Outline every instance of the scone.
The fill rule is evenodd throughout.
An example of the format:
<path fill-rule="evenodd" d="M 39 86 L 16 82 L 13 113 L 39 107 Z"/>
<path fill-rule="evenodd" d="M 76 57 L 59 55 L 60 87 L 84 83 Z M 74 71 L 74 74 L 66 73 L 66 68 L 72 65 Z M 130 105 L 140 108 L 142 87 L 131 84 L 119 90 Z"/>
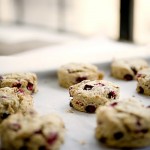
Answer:
<path fill-rule="evenodd" d="M 112 61 L 111 68 L 111 75 L 116 78 L 129 81 L 135 79 L 135 77 L 138 71 L 148 67 L 148 63 L 145 60 L 141 59 L 116 59 Z"/>
<path fill-rule="evenodd" d="M 74 108 L 79 111 L 90 113 L 94 113 L 98 106 L 103 105 L 107 102 L 115 100 L 119 98 L 119 87 L 113 83 L 109 82 L 110 81 L 100 80 L 96 80 L 92 81 L 88 80 L 85 80 L 77 84 L 73 85 L 69 88 L 69 91 L 71 99 L 70 106 Z"/>
<path fill-rule="evenodd" d="M 14 114 L 18 112 L 20 112 L 24 113 L 30 109 L 34 108 L 33 107 L 33 99 L 31 95 L 23 92 L 21 90 L 20 92 L 18 88 L 3 87 L 5 88 L 0 88 L 0 122 L 2 121 L 9 116 L 9 115 Z"/>
<path fill-rule="evenodd" d="M 0 88 L 7 87 L 18 87 L 16 88 L 21 89 L 26 92 L 31 94 L 37 92 L 37 78 L 36 74 L 32 73 L 12 73 L 8 74 L 5 74 L 0 76 Z"/>
<path fill-rule="evenodd" d="M 136 77 L 138 83 L 137 84 L 137 89 L 136 87 L 137 92 L 142 94 L 149 95 L 150 97 L 150 68 L 146 68 L 148 69 L 144 69 L 140 71 L 139 71 Z"/>
<path fill-rule="evenodd" d="M 0 126 L 0 131 L 2 147 L 3 150 L 58 150 L 60 146 L 64 141 L 64 133 L 65 129 L 64 128 L 64 124 L 60 117 L 56 115 L 47 115 L 43 116 L 35 115 L 27 115 L 25 116 L 19 113 L 17 114 L 11 115 L 10 117 L 4 120 Z"/>
<path fill-rule="evenodd" d="M 111 147 L 122 148 L 128 147 L 132 148 L 137 147 L 141 147 L 150 146 L 150 110 L 149 108 L 144 106 L 138 101 L 132 98 L 128 98 L 130 99 L 125 99 L 114 102 L 112 102 L 104 106 L 99 107 L 96 112 L 97 118 L 96 137 L 100 142 L 106 145 Z"/>
<path fill-rule="evenodd" d="M 59 68 L 57 73 L 58 75 L 58 79 L 60 86 L 65 87 L 63 88 L 67 88 L 70 87 L 70 86 L 80 82 L 84 80 L 93 80 L 102 79 L 104 75 L 102 71 L 101 73 L 96 66 L 90 64 L 76 63 L 71 63 L 64 65 Z"/>

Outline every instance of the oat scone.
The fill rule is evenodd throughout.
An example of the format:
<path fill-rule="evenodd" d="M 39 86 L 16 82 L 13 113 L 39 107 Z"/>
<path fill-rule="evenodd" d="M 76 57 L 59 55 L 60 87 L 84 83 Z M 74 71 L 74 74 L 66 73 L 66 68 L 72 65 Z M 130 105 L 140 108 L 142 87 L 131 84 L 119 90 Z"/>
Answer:
<path fill-rule="evenodd" d="M 0 131 L 2 147 L 3 150 L 58 150 L 61 145 L 64 141 L 64 133 L 65 129 L 64 128 L 64 124 L 62 120 L 59 116 L 52 114 L 43 116 L 35 115 L 27 115 L 25 116 L 19 113 L 12 115 L 8 118 L 4 120 L 0 126 Z"/>
<path fill-rule="evenodd" d="M 77 84 L 73 85 L 69 88 L 69 93 L 71 98 L 70 106 L 74 108 L 79 111 L 90 113 L 94 113 L 97 108 L 101 105 L 105 105 L 105 103 L 115 100 L 119 98 L 119 92 L 120 94 L 119 88 L 118 86 L 111 82 L 103 80 L 96 80 L 92 81 L 88 80 L 85 80 Z"/>
<path fill-rule="evenodd" d="M 37 92 L 37 78 L 36 74 L 32 73 L 12 73 L 8 74 L 5 74 L 0 76 L 0 88 L 7 87 L 18 87 L 16 88 L 21 89 L 26 92 L 31 94 Z"/>
<path fill-rule="evenodd" d="M 138 83 L 137 84 L 136 92 L 137 91 L 139 93 L 144 94 L 150 96 L 150 68 L 146 68 L 148 69 L 144 69 L 140 71 L 139 71 L 136 77 Z"/>
<path fill-rule="evenodd" d="M 64 87 L 65 88 L 71 87 L 70 86 L 80 82 L 84 80 L 92 80 L 103 79 L 104 74 L 101 70 L 100 72 L 97 67 L 93 65 L 89 64 L 79 63 L 71 63 L 64 65 L 59 68 L 57 73 L 58 75 L 58 79 L 60 86 Z"/>
<path fill-rule="evenodd" d="M 137 73 L 139 71 L 143 69 L 148 67 L 148 64 L 145 60 L 141 59 L 116 59 L 112 61 L 111 68 L 111 75 L 116 78 L 129 81 L 132 80 L 134 80 Z"/>
<path fill-rule="evenodd" d="M 33 107 L 33 99 L 31 95 L 27 93 L 21 91 L 17 88 L 3 87 L 5 88 L 0 88 L 0 122 L 1 122 L 10 115 L 15 113 L 20 112 L 24 113 L 30 109 L 34 108 Z"/>
<path fill-rule="evenodd" d="M 106 145 L 111 147 L 122 148 L 126 148 L 126 147 L 130 148 L 141 147 L 150 146 L 150 108 L 146 107 L 143 105 L 138 101 L 132 98 L 128 98 L 130 99 L 125 99 L 114 102 L 112 102 L 104 106 L 102 106 L 98 108 L 96 113 L 97 117 L 97 125 L 95 133 L 97 139 L 102 143 Z"/>

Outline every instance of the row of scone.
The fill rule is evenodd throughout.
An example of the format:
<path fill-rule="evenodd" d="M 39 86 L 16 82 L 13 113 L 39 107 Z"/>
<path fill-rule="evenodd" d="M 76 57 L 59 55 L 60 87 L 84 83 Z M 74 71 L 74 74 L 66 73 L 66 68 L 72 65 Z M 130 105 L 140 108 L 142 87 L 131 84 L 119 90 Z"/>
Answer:
<path fill-rule="evenodd" d="M 140 103 L 132 98 L 125 100 L 119 100 L 119 87 L 115 84 L 111 82 L 103 80 L 103 73 L 99 71 L 97 67 L 92 65 L 82 64 L 76 63 L 73 63 L 62 66 L 58 71 L 58 76 L 59 84 L 63 87 L 68 88 L 71 99 L 70 106 L 74 108 L 79 111 L 91 113 L 97 112 L 97 119 L 96 138 L 102 143 L 112 147 L 141 147 L 150 145 L 150 109 L 144 106 Z M 146 61 L 138 59 L 131 60 L 114 60 L 111 65 L 111 75 L 116 78 L 125 80 L 129 81 L 130 80 L 137 79 L 138 83 L 137 91 L 149 95 L 150 93 L 149 83 L 150 77 L 150 70 Z M 139 91 L 139 84 L 141 89 L 141 85 L 147 85 L 143 90 L 143 92 Z M 144 81 L 143 82 L 143 78 L 148 80 Z M 149 91 L 147 93 L 146 87 Z M 140 81 L 143 83 L 141 84 Z"/>
<path fill-rule="evenodd" d="M 71 97 L 76 97 L 71 101 L 70 105 L 77 109 L 81 111 L 85 111 L 90 113 L 95 112 L 96 108 L 100 105 L 105 105 L 98 108 L 97 111 L 97 121 L 96 136 L 98 140 L 107 145 L 115 147 L 140 147 L 149 145 L 150 135 L 150 126 L 149 128 L 150 120 L 149 109 L 145 107 L 137 101 L 132 100 L 122 101 L 119 100 L 115 101 L 111 101 L 119 98 L 119 87 L 110 82 L 102 80 L 96 80 L 92 78 L 82 77 L 78 76 L 75 80 L 71 79 L 71 81 L 76 81 L 75 85 L 70 87 L 69 90 Z M 3 115 L 4 118 L 11 114 L 18 112 L 23 112 L 20 114 L 18 113 L 9 117 L 3 121 L 0 127 L 1 138 L 2 142 L 2 146 L 4 150 L 8 150 L 12 149 L 21 150 L 29 149 L 36 150 L 51 149 L 53 150 L 58 149 L 63 141 L 64 131 L 64 125 L 61 119 L 57 116 L 49 115 L 41 116 L 32 111 L 26 112 L 28 108 L 32 107 L 33 103 L 31 94 L 35 92 L 37 88 L 37 82 L 36 75 L 32 74 L 24 73 L 26 74 L 17 74 L 5 75 L 0 78 L 0 85 L 2 92 L 1 97 L 2 101 Z M 94 69 L 97 74 L 95 79 L 102 79 L 103 73 L 99 73 L 99 71 Z M 96 96 L 93 99 L 89 100 L 89 96 L 94 96 L 92 95 Z M 76 73 L 76 71 L 67 71 L 72 74 Z M 77 72 L 85 72 L 80 69 L 79 68 Z M 15 93 L 14 99 L 11 94 Z M 84 70 L 88 69 L 85 65 Z M 98 101 L 99 97 L 103 100 Z M 78 84 L 77 83 L 83 80 L 84 81 Z M 31 78 L 35 80 L 35 82 L 32 81 Z M 100 96 L 96 95 L 100 92 Z M 80 98 L 84 101 L 80 101 L 79 97 Z M 89 76 L 93 78 L 93 75 Z M 10 93 L 7 96 L 6 93 Z M 89 80 L 84 80 L 86 79 L 91 79 Z M 15 98 L 18 97 L 18 100 Z M 82 88 L 79 86 L 80 84 Z M 106 102 L 110 102 L 109 104 Z M 6 92 L 11 91 L 13 92 Z M 25 115 L 21 114 L 24 113 Z"/>
<path fill-rule="evenodd" d="M 111 64 L 110 71 L 112 76 L 118 79 L 124 80 L 127 81 L 136 80 L 138 81 L 137 88 L 137 92 L 147 95 L 150 95 L 150 68 L 147 62 L 143 59 L 114 59 Z M 63 88 L 68 88 L 73 85 L 79 83 L 84 80 L 99 80 L 103 79 L 104 76 L 104 72 L 100 71 L 96 66 L 90 64 L 78 63 L 70 63 L 65 65 L 64 65 L 59 68 L 57 73 L 58 75 L 58 79 L 60 86 L 65 87 Z"/>
<path fill-rule="evenodd" d="M 0 138 L 1 142 L 0 149 L 7 150 L 57 150 L 64 141 L 64 124 L 62 120 L 59 116 L 52 114 L 41 116 L 33 110 L 33 98 L 31 94 L 35 93 L 37 90 L 37 78 L 36 74 L 32 73 L 13 73 L 11 74 L 7 74 L 0 76 L 0 123 L 1 121 L 0 128 Z"/>
<path fill-rule="evenodd" d="M 95 66 L 90 64 L 76 63 L 70 63 L 65 65 L 64 65 L 59 68 L 57 73 L 58 75 L 58 79 L 60 86 L 64 87 L 69 89 L 69 94 L 72 99 L 70 103 L 70 106 L 80 111 L 92 113 L 95 112 L 96 108 L 100 105 L 104 105 L 105 103 L 119 98 L 119 87 L 114 83 L 112 83 L 108 81 L 103 80 L 104 74 L 103 72 L 98 70 L 98 67 Z M 111 64 L 111 69 L 110 71 L 112 76 L 119 79 L 130 80 L 137 79 L 138 83 L 137 86 L 137 90 L 139 93 L 143 93 L 149 95 L 150 95 L 150 67 L 149 69 L 148 64 L 145 60 L 141 59 L 129 59 L 127 60 L 114 60 Z"/>

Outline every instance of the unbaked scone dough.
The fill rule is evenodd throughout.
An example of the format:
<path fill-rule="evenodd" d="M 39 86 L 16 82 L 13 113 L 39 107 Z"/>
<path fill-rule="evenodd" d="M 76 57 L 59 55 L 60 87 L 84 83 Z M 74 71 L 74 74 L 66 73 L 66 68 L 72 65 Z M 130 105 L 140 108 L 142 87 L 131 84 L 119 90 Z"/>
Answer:
<path fill-rule="evenodd" d="M 62 120 L 59 116 L 53 114 L 42 116 L 36 115 L 32 113 L 30 113 L 27 115 L 23 115 L 19 113 L 17 114 L 11 115 L 11 116 L 4 120 L 0 126 L 0 130 L 1 140 L 3 150 L 58 150 L 61 145 L 64 141 L 64 133 L 65 129 L 64 128 L 64 124 Z"/>
<path fill-rule="evenodd" d="M 102 79 L 104 75 L 104 73 L 103 72 L 98 70 L 98 69 L 95 65 L 80 63 L 71 63 L 64 65 L 59 68 L 57 73 L 58 75 L 58 79 L 59 83 L 62 87 L 66 88 L 70 87 L 70 86 L 80 82 L 84 80 L 93 80 Z"/>
<path fill-rule="evenodd" d="M 70 104 L 70 106 L 80 111 L 90 113 L 94 113 L 98 106 L 103 105 L 105 105 L 106 102 L 112 101 L 118 99 L 119 97 L 120 92 L 119 91 L 119 87 L 115 84 L 111 82 L 103 80 L 96 80 L 92 81 L 88 80 L 85 80 L 77 84 L 73 85 L 69 88 L 70 97 L 72 98 Z"/>
<path fill-rule="evenodd" d="M 102 106 L 98 108 L 96 113 L 97 117 L 96 138 L 102 143 L 108 146 L 113 147 L 123 148 L 126 147 L 141 147 L 150 146 L 150 108 L 144 106 L 138 101 L 132 98 L 128 98 L 130 99 L 125 99 L 114 102 L 107 104 L 107 106 Z"/>
<path fill-rule="evenodd" d="M 137 88 L 136 89 L 138 93 L 144 94 L 150 96 L 150 68 L 146 68 L 148 69 L 144 69 L 140 71 L 139 71 L 136 77 L 138 83 L 137 84 Z"/>
<path fill-rule="evenodd" d="M 19 88 L 15 88 L 5 87 L 4 88 L 0 88 L 0 122 L 9 116 L 9 115 L 14 114 L 18 112 L 26 113 L 27 110 L 28 112 L 28 110 L 33 108 L 33 99 L 31 95 L 23 92 L 21 92 L 17 89 Z"/>
<path fill-rule="evenodd" d="M 135 77 L 138 71 L 148 67 L 148 63 L 145 60 L 141 59 L 115 59 L 112 61 L 111 68 L 111 75 L 116 78 L 129 81 L 135 79 Z"/>
<path fill-rule="evenodd" d="M 37 77 L 35 73 L 11 73 L 9 74 L 5 74 L 0 76 L 0 88 L 7 87 L 17 87 L 19 89 L 31 94 L 37 92 Z"/>

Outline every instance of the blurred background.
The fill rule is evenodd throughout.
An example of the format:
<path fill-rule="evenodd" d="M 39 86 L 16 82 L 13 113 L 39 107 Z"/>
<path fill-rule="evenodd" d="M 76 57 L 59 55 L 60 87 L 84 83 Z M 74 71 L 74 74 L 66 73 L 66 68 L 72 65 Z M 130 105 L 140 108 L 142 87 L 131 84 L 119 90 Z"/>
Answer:
<path fill-rule="evenodd" d="M 94 37 L 104 38 L 120 42 L 127 42 L 135 44 L 144 45 L 150 43 L 150 0 L 0 0 L 0 55 L 8 55 L 24 51 L 48 46 L 74 42 Z"/>

